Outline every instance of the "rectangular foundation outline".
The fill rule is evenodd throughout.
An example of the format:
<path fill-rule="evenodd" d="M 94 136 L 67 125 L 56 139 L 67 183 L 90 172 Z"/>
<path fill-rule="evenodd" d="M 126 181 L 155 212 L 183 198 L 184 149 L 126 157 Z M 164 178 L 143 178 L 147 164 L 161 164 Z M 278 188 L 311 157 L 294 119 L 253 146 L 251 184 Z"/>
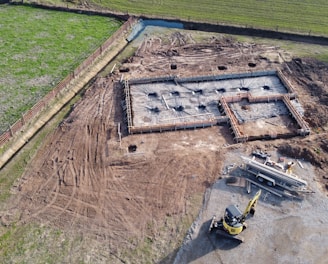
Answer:
<path fill-rule="evenodd" d="M 233 102 L 238 102 L 243 99 L 247 99 L 251 103 L 276 101 L 280 100 L 285 104 L 293 117 L 297 122 L 300 128 L 295 136 L 298 135 L 305 136 L 310 134 L 310 128 L 290 102 L 291 99 L 295 99 L 297 96 L 294 89 L 291 84 L 279 69 L 274 70 L 240 73 L 217 75 L 201 76 L 186 78 L 179 78 L 175 76 L 168 76 L 153 78 L 147 78 L 126 80 L 122 80 L 125 96 L 125 105 L 122 109 L 126 112 L 128 132 L 130 134 L 159 132 L 201 128 L 212 126 L 223 123 L 229 123 L 232 129 L 234 135 L 234 139 L 237 143 L 252 140 L 252 137 L 247 135 L 243 135 L 238 126 L 238 121 L 227 104 Z M 205 120 L 167 124 L 163 124 L 147 126 L 134 126 L 133 121 L 133 113 L 131 103 L 130 84 L 137 84 L 152 83 L 174 81 L 175 83 L 192 82 L 201 82 L 219 80 L 236 79 L 241 78 L 267 76 L 274 75 L 278 77 L 288 91 L 288 94 L 276 94 L 265 96 L 253 96 L 249 93 L 242 93 L 235 96 L 222 96 L 218 101 L 218 107 L 221 107 L 225 115 L 218 118 L 210 117 Z M 269 138 L 277 138 L 277 134 L 272 134 Z"/>

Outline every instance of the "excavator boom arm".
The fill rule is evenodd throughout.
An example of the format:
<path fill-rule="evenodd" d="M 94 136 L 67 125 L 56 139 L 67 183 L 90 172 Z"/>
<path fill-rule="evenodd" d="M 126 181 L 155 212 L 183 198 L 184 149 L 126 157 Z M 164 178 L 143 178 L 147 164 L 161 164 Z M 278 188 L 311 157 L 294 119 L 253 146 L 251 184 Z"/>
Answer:
<path fill-rule="evenodd" d="M 257 202 L 261 194 L 261 190 L 259 190 L 249 202 L 243 214 L 243 218 L 246 219 L 246 218 L 250 212 L 252 208 L 255 208 Z"/>

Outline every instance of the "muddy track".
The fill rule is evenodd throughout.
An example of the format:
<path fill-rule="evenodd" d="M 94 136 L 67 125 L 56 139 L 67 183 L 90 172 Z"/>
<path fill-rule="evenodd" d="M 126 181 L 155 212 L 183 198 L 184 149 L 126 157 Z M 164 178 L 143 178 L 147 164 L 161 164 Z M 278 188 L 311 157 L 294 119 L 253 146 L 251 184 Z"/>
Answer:
<path fill-rule="evenodd" d="M 40 168 L 28 179 L 29 184 L 22 188 L 30 193 L 30 199 L 34 203 L 28 205 L 27 201 L 22 198 L 19 206 L 27 206 L 20 223 L 34 221 L 66 229 L 71 229 L 85 233 L 98 241 L 107 241 L 115 239 L 117 245 L 128 242 L 126 237 L 134 237 L 142 240 L 146 236 L 149 220 L 156 227 L 156 220 L 160 221 L 163 216 L 184 212 L 189 179 L 186 175 L 189 171 L 188 166 L 190 158 L 186 158 L 186 154 L 167 156 L 161 153 L 158 158 L 146 159 L 147 153 L 141 155 L 125 154 L 123 150 L 111 150 L 108 144 L 118 144 L 117 140 L 111 136 L 111 132 L 115 126 L 113 112 L 113 100 L 117 97 L 113 95 L 113 87 L 104 88 L 96 83 L 87 92 L 82 102 L 75 105 L 73 111 L 61 124 L 52 136 L 51 142 L 57 142 L 50 145 L 38 154 Z M 154 136 L 151 145 L 163 147 Z M 115 155 L 124 161 L 117 165 Z M 206 165 L 200 165 L 203 171 Z"/>

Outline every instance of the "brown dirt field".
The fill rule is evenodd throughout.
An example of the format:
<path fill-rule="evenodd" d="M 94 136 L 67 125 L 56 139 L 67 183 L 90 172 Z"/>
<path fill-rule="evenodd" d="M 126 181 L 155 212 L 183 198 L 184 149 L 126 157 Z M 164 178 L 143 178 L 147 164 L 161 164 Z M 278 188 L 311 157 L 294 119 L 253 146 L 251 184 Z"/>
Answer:
<path fill-rule="evenodd" d="M 77 104 L 69 116 L 48 139 L 46 144 L 38 153 L 32 165 L 24 175 L 24 182 L 18 186 L 19 191 L 14 203 L 21 210 L 20 223 L 36 222 L 53 226 L 68 231 L 73 230 L 77 233 L 83 233 L 98 241 L 107 242 L 111 241 L 111 251 L 117 253 L 120 248 L 134 248 L 136 241 L 141 241 L 151 233 L 158 233 L 157 227 L 162 225 L 166 216 L 183 215 L 187 213 L 186 202 L 195 194 L 204 192 L 205 188 L 217 178 L 220 173 L 222 154 L 218 147 L 227 141 L 215 139 L 215 149 L 209 153 L 207 146 L 214 140 L 213 135 L 219 134 L 222 129 L 215 127 L 200 131 L 184 131 L 172 133 L 140 135 L 123 137 L 121 147 L 118 138 L 116 122 L 122 120 L 119 103 L 121 102 L 119 88 L 108 78 L 110 85 L 103 87 L 100 78 L 85 94 L 82 101 Z M 137 145 L 137 151 L 130 154 L 127 148 L 131 145 Z"/>
<path fill-rule="evenodd" d="M 113 263 L 145 263 L 144 258 L 137 256 L 129 261 L 124 258 L 124 252 L 135 249 L 143 241 L 148 238 L 153 242 L 153 262 L 171 263 L 169 256 L 173 246 L 166 242 L 173 239 L 179 231 L 173 227 L 187 215 L 191 215 L 189 204 L 195 195 L 201 194 L 220 177 L 226 152 L 239 147 L 233 143 L 228 127 L 221 126 L 203 129 L 135 135 L 127 135 L 121 104 L 123 97 L 122 88 L 118 83 L 122 73 L 118 69 L 114 74 L 105 78 L 97 78 L 86 91 L 81 101 L 74 105 L 70 114 L 49 137 L 26 171 L 9 206 L 21 212 L 19 216 L 19 224 L 35 222 L 48 226 L 54 226 L 65 231 L 83 235 L 92 241 L 96 241 L 108 245 L 108 252 L 104 259 Z M 319 132 L 305 138 L 294 138 L 286 144 L 284 140 L 250 143 L 250 147 L 256 146 L 262 149 L 277 149 L 283 154 L 306 159 L 317 167 L 317 179 L 328 189 L 327 169 L 324 165 L 328 163 L 327 134 L 328 111 L 327 96 L 328 66 L 309 59 L 296 59 L 280 64 L 278 60 L 283 52 L 280 48 L 237 42 L 230 38 L 208 38 L 204 44 L 197 44 L 191 35 L 176 32 L 169 36 L 148 38 L 140 45 L 135 54 L 124 62 L 120 68 L 126 78 L 158 76 L 173 74 L 183 76 L 226 73 L 232 71 L 270 69 L 279 65 L 294 84 L 300 97 L 300 101 L 306 109 L 306 119 L 314 130 Z M 118 122 L 121 126 L 123 135 L 121 143 L 118 135 Z M 172 226 L 167 225 L 167 218 L 176 217 Z M 169 237 L 161 231 L 165 226 L 169 228 Z M 136 151 L 132 152 L 128 150 L 130 145 L 136 145 Z M 171 64 L 177 64 L 177 70 L 171 70 Z M 226 66 L 228 70 L 220 70 L 217 66 Z M 90 252 L 83 252 L 85 260 Z M 266 54 L 278 59 L 272 60 Z"/>

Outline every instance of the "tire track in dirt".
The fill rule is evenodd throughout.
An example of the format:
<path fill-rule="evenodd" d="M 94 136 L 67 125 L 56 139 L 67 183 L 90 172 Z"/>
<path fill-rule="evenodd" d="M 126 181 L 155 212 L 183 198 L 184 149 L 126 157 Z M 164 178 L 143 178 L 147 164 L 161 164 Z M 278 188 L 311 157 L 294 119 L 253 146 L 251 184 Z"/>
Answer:
<path fill-rule="evenodd" d="M 53 178 L 57 173 L 58 169 L 57 165 L 58 159 L 58 154 L 59 152 L 57 147 L 55 150 L 55 152 L 54 156 L 55 157 L 51 158 L 52 164 L 52 168 L 53 172 L 50 176 L 45 179 L 43 183 L 39 186 L 35 192 L 34 191 L 32 197 L 32 201 L 34 199 L 36 195 L 40 194 L 45 188 L 53 179 Z M 38 172 L 38 175 L 42 174 L 40 173 L 42 172 Z M 50 154 L 50 148 L 49 151 L 47 154 Z M 44 160 L 46 160 L 45 158 Z"/>
<path fill-rule="evenodd" d="M 179 190 L 178 203 L 176 204 L 182 205 L 183 208 L 182 209 L 184 212 L 185 214 L 186 209 L 185 202 L 184 202 L 186 197 L 185 196 L 186 190 L 188 183 L 188 179 L 185 174 L 186 169 L 188 166 L 188 165 L 185 160 L 184 162 L 176 174 L 178 176 L 177 179 L 177 185 Z M 178 207 L 177 209 L 179 211 L 180 211 Z M 182 176 L 182 177 L 180 176 L 181 174 Z M 179 212 L 174 212 L 177 213 Z"/>
<path fill-rule="evenodd" d="M 150 215 L 148 208 L 143 205 L 144 197 L 141 196 L 137 197 L 136 194 L 127 187 L 126 186 L 126 181 L 117 177 L 115 171 L 110 165 L 109 167 L 104 169 L 109 172 L 110 177 L 107 177 L 107 181 L 106 186 L 110 186 L 110 189 L 106 188 L 105 192 L 109 194 L 103 197 L 106 198 L 103 203 L 111 204 L 114 205 L 110 208 L 107 208 L 104 213 L 115 215 L 116 220 L 120 223 L 122 233 L 119 237 L 123 237 L 125 242 L 126 239 L 123 234 L 126 232 L 136 235 L 136 228 L 133 222 L 133 216 L 144 215 Z M 130 174 L 134 174 L 134 168 L 128 165 L 131 168 L 127 170 L 125 172 L 126 175 L 130 170 Z M 129 211 L 128 216 L 125 212 Z M 115 206 L 115 204 L 119 204 L 119 206 Z M 123 202 L 123 208 L 121 207 Z M 120 194 L 119 196 L 116 194 Z"/>
<path fill-rule="evenodd" d="M 93 204 L 94 203 L 84 201 L 80 199 L 79 198 L 74 196 L 72 202 L 73 203 L 77 204 L 78 203 L 86 207 L 94 207 L 96 210 L 97 205 Z M 64 194 L 58 193 L 58 197 L 62 197 L 63 199 L 67 198 L 66 194 Z M 76 190 L 76 194 L 78 193 Z M 56 206 L 55 204 L 54 206 Z"/>
<path fill-rule="evenodd" d="M 70 124 L 74 121 L 75 118 L 74 115 L 68 118 L 62 122 L 57 130 L 53 135 L 53 140 L 57 144 L 50 144 L 50 148 L 46 148 L 46 152 L 44 158 L 44 163 L 48 161 L 47 157 L 52 156 L 52 169 L 53 173 L 45 180 L 40 184 L 36 192 L 35 191 L 32 197 L 32 200 L 40 200 L 44 197 L 45 201 L 50 196 L 45 194 L 49 188 L 45 188 L 53 182 L 53 187 L 50 188 L 51 191 L 50 194 L 52 198 L 50 202 L 44 206 L 40 204 L 41 209 L 32 209 L 33 213 L 29 218 L 34 217 L 46 211 L 51 206 L 55 204 L 57 199 L 58 194 L 60 190 L 61 184 L 66 185 L 69 180 L 68 176 L 75 173 L 67 173 L 66 165 L 68 164 L 66 160 L 63 164 L 62 161 L 67 156 L 67 160 L 73 160 L 74 154 L 74 149 L 71 149 L 74 147 L 75 139 L 76 134 L 72 133 Z M 68 142 L 70 142 L 70 145 L 65 147 L 61 142 L 67 142 L 67 138 L 71 138 Z M 58 179 L 57 181 L 53 178 L 58 175 Z M 69 205 L 68 203 L 63 210 L 67 209 Z M 69 156 L 65 152 L 66 148 L 68 150 Z M 71 198 L 75 195 L 71 194 Z M 75 187 L 74 183 L 71 185 Z M 47 175 L 45 172 L 43 175 Z M 73 181 L 70 179 L 71 183 Z M 59 137 L 59 139 L 55 139 Z M 53 153 L 51 156 L 51 152 Z M 26 221 L 27 219 L 23 219 Z"/>
<path fill-rule="evenodd" d="M 68 197 L 68 202 L 65 204 L 61 204 L 61 213 L 57 214 L 57 216 L 53 218 L 49 221 L 54 222 L 60 218 L 64 213 L 66 214 L 71 212 L 67 212 L 68 207 L 70 206 L 74 198 L 76 192 L 77 184 L 78 186 L 77 173 L 74 164 L 75 163 L 70 162 L 69 165 L 69 169 L 65 169 L 67 165 L 65 163 L 59 171 L 58 169 L 60 176 L 59 174 L 59 179 L 61 174 L 64 180 L 65 176 L 67 181 L 67 176 L 71 175 L 70 181 L 71 181 L 73 187 L 73 191 L 69 191 L 70 195 Z M 75 208 L 74 208 L 76 213 L 74 214 L 77 215 L 79 211 L 83 212 L 84 211 L 83 206 L 80 210 L 79 207 Z M 48 206 L 55 206 L 56 198 L 56 196 L 52 201 L 52 203 Z M 71 226 L 75 223 L 75 219 L 74 217 L 70 220 Z M 72 145 L 74 146 L 75 140 L 72 140 Z M 63 196 L 67 197 L 67 194 Z M 77 144 L 79 143 L 75 144 L 75 145 L 79 145 Z M 89 145 L 92 145 L 92 141 L 91 144 Z M 91 150 L 90 153 L 91 155 Z M 58 191 L 57 194 L 58 196 Z"/>
<path fill-rule="evenodd" d="M 60 213 L 55 217 L 51 220 L 53 222 L 57 220 L 62 214 L 66 212 L 68 208 L 71 204 L 74 198 L 74 196 L 76 192 L 76 186 L 75 184 L 71 184 L 72 188 L 71 194 L 67 203 L 61 207 L 62 212 Z M 68 162 L 69 170 L 71 171 L 71 175 L 74 175 L 75 173 L 74 169 L 71 162 Z M 48 206 L 54 206 L 54 203 L 52 203 L 52 204 Z M 58 193 L 57 192 L 56 198 L 58 197 Z M 70 182 L 74 182 L 73 180 Z M 65 196 L 67 196 L 66 194 Z M 66 166 L 65 167 L 66 169 Z M 66 187 L 66 184 L 65 185 Z"/>
<path fill-rule="evenodd" d="M 54 181 L 53 187 L 50 189 L 52 190 L 51 195 L 54 193 L 56 194 L 51 198 L 50 202 L 40 209 L 33 209 L 34 212 L 30 215 L 29 215 L 27 219 L 24 219 L 24 221 L 28 221 L 30 218 L 34 218 L 39 214 L 43 213 L 56 202 L 59 191 L 62 183 L 65 184 L 65 174 L 67 163 L 68 161 L 64 162 L 62 166 L 63 167 L 58 167 L 58 161 L 59 153 L 58 149 L 56 149 L 54 154 L 58 153 L 52 158 L 53 164 L 53 174 L 48 177 L 43 184 L 41 184 L 37 191 L 32 197 L 32 201 L 37 199 L 38 200 L 36 197 L 40 195 L 41 195 L 40 199 L 44 199 L 45 202 L 49 196 L 49 194 L 45 194 L 47 196 L 45 197 L 41 193 L 45 191 L 47 193 L 47 191 L 45 187 L 52 181 Z M 74 138 L 72 139 L 70 147 L 72 147 L 74 140 Z M 56 174 L 58 177 L 58 181 L 54 180 Z M 48 222 L 50 221 L 49 219 Z"/>
<path fill-rule="evenodd" d="M 43 191 L 45 186 L 46 186 L 52 181 L 53 181 L 54 176 L 58 173 L 56 171 L 57 165 L 55 161 L 54 166 L 55 172 L 46 179 L 44 183 L 41 184 L 41 185 L 35 193 L 30 198 L 30 200 L 34 202 L 34 205 L 32 206 L 35 206 L 35 201 L 37 201 L 40 199 L 36 198 L 41 196 L 41 192 Z M 30 220 L 33 218 L 37 218 L 38 215 L 43 212 L 47 209 L 47 204 L 46 206 L 40 209 L 30 208 L 29 206 L 28 211 L 34 211 L 32 214 L 28 213 L 28 216 L 21 219 L 21 222 L 25 222 Z M 56 181 L 53 184 L 53 188 L 52 186 L 51 191 L 52 189 L 51 194 L 56 194 L 51 198 L 50 203 L 53 203 L 56 199 L 56 197 L 58 193 L 58 181 Z M 44 199 L 46 199 L 50 196 L 48 196 Z M 42 207 L 42 205 L 39 206 Z"/>
<path fill-rule="evenodd" d="M 43 164 L 50 157 L 53 163 L 52 174 L 45 174 L 49 169 L 41 165 L 36 167 L 36 171 L 42 171 L 42 176 L 51 175 L 38 184 L 39 194 L 34 197 L 36 201 L 32 217 L 38 221 L 57 226 L 68 231 L 75 230 L 113 247 L 120 244 L 128 245 L 133 248 L 136 242 L 130 237 L 137 237 L 142 240 L 146 235 L 149 221 L 151 222 L 153 230 L 157 229 L 157 221 L 163 213 L 161 208 L 154 206 L 154 200 L 159 205 L 164 206 L 166 211 L 176 211 L 175 197 L 180 208 L 188 185 L 188 180 L 185 176 L 180 177 L 188 162 L 180 158 L 179 170 L 174 169 L 174 157 L 159 161 L 151 156 L 147 156 L 148 148 L 143 156 L 125 155 L 113 156 L 108 145 L 113 146 L 116 140 L 107 135 L 115 126 L 115 113 L 113 105 L 121 99 L 118 95 L 114 96 L 112 88 L 97 87 L 93 85 L 85 94 L 82 100 L 73 106 L 70 114 L 52 136 L 54 142 L 59 144 L 51 144 L 43 153 L 49 157 L 44 157 Z M 147 135 L 146 142 L 150 138 L 152 151 L 157 151 L 162 136 L 156 135 Z M 41 200 L 51 198 L 49 203 L 45 205 Z M 51 193 L 47 192 L 50 185 L 53 190 Z M 182 189 L 181 194 L 177 193 L 176 188 Z M 171 155 L 167 153 L 159 153 L 159 157 L 163 155 Z"/>
<path fill-rule="evenodd" d="M 174 199 L 169 200 L 167 205 L 168 211 L 169 209 L 169 214 L 174 214 L 178 213 L 182 210 L 185 211 L 185 204 L 184 202 L 186 190 L 188 183 L 188 176 L 187 178 L 188 171 L 188 167 L 190 167 L 190 164 L 188 164 L 188 159 L 183 158 L 183 156 L 179 158 L 177 164 L 175 164 L 175 170 L 173 171 L 173 175 L 170 175 L 171 179 L 171 182 L 169 182 L 169 186 L 172 191 L 174 191 L 173 195 Z M 160 188 L 160 189 L 164 189 L 164 184 L 162 184 Z"/>
<path fill-rule="evenodd" d="M 102 177 L 100 177 L 100 179 L 99 183 L 102 188 L 99 191 L 97 195 L 98 200 L 98 204 L 97 211 L 100 218 L 99 220 L 100 224 L 104 226 L 107 226 L 107 221 L 104 216 L 103 213 L 106 209 L 105 208 L 106 193 L 104 191 L 104 186 L 106 186 L 106 178 L 108 178 L 104 176 L 108 176 L 105 170 L 104 166 L 102 166 Z M 104 164 L 103 161 L 102 164 Z"/>
<path fill-rule="evenodd" d="M 163 166 L 159 171 L 158 169 L 158 173 L 157 173 L 153 176 L 158 179 L 158 186 L 159 187 L 155 188 L 159 190 L 156 199 L 157 204 L 158 208 L 162 209 L 163 207 L 163 192 L 165 184 L 167 177 L 172 176 L 165 173 L 168 168 L 171 167 L 172 163 L 175 159 L 175 157 L 173 157 L 169 159 L 166 166 Z"/>
<path fill-rule="evenodd" d="M 121 196 L 121 200 L 125 201 L 124 203 L 127 208 L 125 210 L 119 206 L 114 206 L 113 210 L 116 218 L 118 218 L 123 228 L 132 233 L 135 235 L 137 235 L 135 226 L 132 219 L 134 215 L 141 215 L 141 213 L 144 217 L 151 214 L 147 208 L 142 205 L 142 201 L 141 203 L 134 197 L 134 193 L 130 192 L 130 191 L 124 184 L 120 183 L 120 179 L 115 179 L 115 173 L 111 167 L 107 167 L 113 177 L 110 183 L 113 188 L 112 189 L 116 192 L 118 191 L 125 194 Z M 108 195 L 106 201 L 108 203 L 115 205 L 115 200 L 111 198 L 111 195 Z M 126 214 L 127 209 L 129 212 L 129 214 Z"/>
<path fill-rule="evenodd" d="M 111 102 L 112 101 L 112 93 L 110 93 L 111 96 L 105 96 L 108 92 L 104 89 L 102 93 L 100 102 L 97 107 L 92 109 L 98 109 L 92 114 L 95 118 L 95 122 L 93 122 L 97 124 L 97 127 L 87 125 L 86 140 L 87 144 L 83 144 L 86 146 L 85 151 L 87 154 L 84 158 L 86 162 L 84 162 L 85 166 L 80 166 L 79 171 L 80 176 L 83 175 L 88 175 L 88 177 L 81 177 L 75 178 L 75 182 L 79 187 L 83 187 L 81 192 L 83 197 L 85 192 L 84 187 L 87 186 L 91 186 L 91 191 L 88 192 L 95 198 L 91 199 L 96 202 L 90 204 L 95 208 L 99 208 L 95 211 L 97 211 L 97 216 L 99 224 L 103 226 L 108 226 L 108 224 L 102 213 L 105 209 L 105 201 L 106 193 L 103 192 L 101 186 L 105 186 L 104 181 L 106 175 L 105 170 L 103 159 L 99 147 L 108 138 L 99 137 L 97 132 L 96 140 L 93 140 L 94 131 L 101 131 L 105 132 L 106 128 L 106 124 L 108 124 L 111 117 L 105 114 L 106 110 L 104 106 L 108 101 Z M 93 166 L 93 162 L 91 157 L 93 153 L 100 153 L 99 158 L 96 157 L 95 160 L 96 167 Z M 77 206 L 78 208 L 76 212 L 83 210 L 85 203 L 79 202 Z M 102 118 L 105 116 L 106 118 Z M 89 139 L 91 136 L 91 140 Z"/>

